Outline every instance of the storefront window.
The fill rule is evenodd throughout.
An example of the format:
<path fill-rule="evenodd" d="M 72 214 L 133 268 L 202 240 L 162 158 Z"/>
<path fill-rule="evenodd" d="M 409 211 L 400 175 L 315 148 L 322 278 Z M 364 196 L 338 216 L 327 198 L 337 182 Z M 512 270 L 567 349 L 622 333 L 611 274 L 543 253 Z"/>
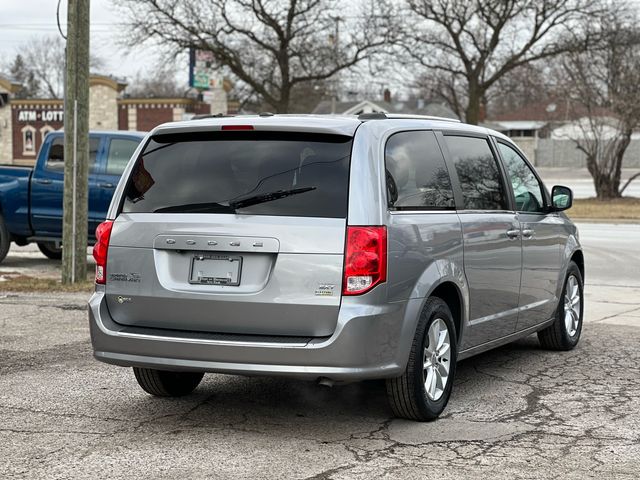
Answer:
<path fill-rule="evenodd" d="M 35 137 L 36 129 L 31 126 L 26 126 L 22 128 L 23 144 L 23 155 L 34 156 L 36 151 L 35 141 Z"/>

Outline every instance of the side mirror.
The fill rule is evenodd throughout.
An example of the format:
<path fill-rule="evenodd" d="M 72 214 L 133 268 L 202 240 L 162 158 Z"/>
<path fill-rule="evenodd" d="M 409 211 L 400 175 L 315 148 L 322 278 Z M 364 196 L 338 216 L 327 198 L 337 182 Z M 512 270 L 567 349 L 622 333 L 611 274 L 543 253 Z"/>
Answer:
<path fill-rule="evenodd" d="M 570 188 L 565 186 L 557 185 L 552 188 L 552 211 L 562 211 L 571 208 L 573 199 L 573 194 Z"/>

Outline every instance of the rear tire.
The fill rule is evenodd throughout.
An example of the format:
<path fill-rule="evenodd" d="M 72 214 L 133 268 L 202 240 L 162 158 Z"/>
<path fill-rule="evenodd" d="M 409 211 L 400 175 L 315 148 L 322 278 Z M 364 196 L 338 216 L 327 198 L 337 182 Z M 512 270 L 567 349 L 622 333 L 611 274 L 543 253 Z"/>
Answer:
<path fill-rule="evenodd" d="M 194 391 L 200 383 L 204 375 L 204 372 L 175 372 L 133 367 L 135 377 L 141 388 L 146 392 L 154 396 L 165 397 L 176 397 L 188 395 Z"/>
<path fill-rule="evenodd" d="M 451 393 L 455 373 L 457 356 L 457 339 L 452 314 L 447 304 L 439 298 L 433 297 L 428 299 L 419 319 L 407 366 L 403 375 L 386 381 L 388 400 L 395 416 L 418 421 L 430 421 L 436 419 L 447 405 Z"/>
<path fill-rule="evenodd" d="M 62 258 L 62 247 L 56 247 L 55 242 L 38 242 L 37 244 L 39 249 L 44 255 L 50 259 L 58 260 Z"/>
<path fill-rule="evenodd" d="M 10 246 L 11 240 L 10 235 L 7 228 L 2 215 L 0 213 L 0 262 L 2 262 L 5 258 L 8 253 Z"/>
<path fill-rule="evenodd" d="M 583 321 L 584 306 L 583 283 L 582 276 L 578 267 L 574 262 L 570 262 L 560 300 L 557 309 L 554 322 L 548 327 L 538 332 L 539 341 L 542 347 L 546 349 L 560 351 L 567 351 L 573 349 L 578 343 L 581 333 Z"/>

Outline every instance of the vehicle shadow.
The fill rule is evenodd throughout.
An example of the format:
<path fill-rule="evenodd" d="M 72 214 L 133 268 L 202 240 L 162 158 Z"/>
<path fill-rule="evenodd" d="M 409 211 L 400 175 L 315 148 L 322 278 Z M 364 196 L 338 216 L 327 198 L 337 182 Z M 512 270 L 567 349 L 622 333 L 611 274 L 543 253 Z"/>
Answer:
<path fill-rule="evenodd" d="M 195 393 L 187 397 L 176 399 L 162 399 L 145 396 L 130 406 L 129 417 L 151 407 L 159 413 L 160 421 L 175 424 L 176 428 L 192 427 L 217 429 L 222 426 L 272 433 L 297 431 L 302 428 L 322 429 L 335 434 L 348 431 L 345 425 L 358 429 L 358 425 L 367 430 L 394 417 L 386 401 L 386 389 L 384 381 L 367 381 L 326 387 L 313 382 L 280 378 L 231 376 L 208 374 Z M 514 343 L 476 356 L 459 364 L 451 400 L 443 415 L 471 410 L 470 405 L 477 405 L 483 409 L 492 409 L 490 397 L 495 394 L 497 376 L 480 373 L 484 369 L 497 373 L 498 378 L 502 368 L 506 377 L 515 371 L 525 371 L 532 360 L 550 354 L 540 348 L 535 335 Z M 183 412 L 166 415 L 166 410 Z M 490 404 L 482 408 L 482 401 Z"/>

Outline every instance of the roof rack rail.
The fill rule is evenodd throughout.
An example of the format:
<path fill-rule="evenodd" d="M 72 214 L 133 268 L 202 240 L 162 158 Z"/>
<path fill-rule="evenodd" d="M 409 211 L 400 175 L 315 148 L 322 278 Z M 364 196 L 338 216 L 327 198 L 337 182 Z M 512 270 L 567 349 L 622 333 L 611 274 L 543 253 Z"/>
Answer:
<path fill-rule="evenodd" d="M 394 119 L 420 119 L 425 120 L 446 121 L 450 122 L 461 123 L 459 119 L 444 117 L 433 116 L 413 114 L 398 114 L 394 113 L 374 112 L 369 113 L 364 113 L 360 114 L 357 118 L 362 121 L 371 120 Z"/>
<path fill-rule="evenodd" d="M 410 114 L 387 114 L 385 118 L 392 119 L 420 119 L 427 120 L 446 121 L 450 122 L 461 123 L 459 119 L 444 117 L 426 115 Z"/>
<path fill-rule="evenodd" d="M 275 114 L 270 112 L 264 111 L 257 114 L 261 117 L 270 117 L 275 115 Z"/>
<path fill-rule="evenodd" d="M 222 118 L 233 117 L 236 115 L 232 115 L 219 113 L 217 114 L 201 114 L 195 115 L 190 119 L 193 120 L 198 120 L 212 118 Z"/>
<path fill-rule="evenodd" d="M 377 120 L 389 118 L 386 116 L 388 115 L 383 112 L 372 112 L 370 113 L 362 113 L 358 115 L 358 119 L 363 121 L 368 120 Z"/>

